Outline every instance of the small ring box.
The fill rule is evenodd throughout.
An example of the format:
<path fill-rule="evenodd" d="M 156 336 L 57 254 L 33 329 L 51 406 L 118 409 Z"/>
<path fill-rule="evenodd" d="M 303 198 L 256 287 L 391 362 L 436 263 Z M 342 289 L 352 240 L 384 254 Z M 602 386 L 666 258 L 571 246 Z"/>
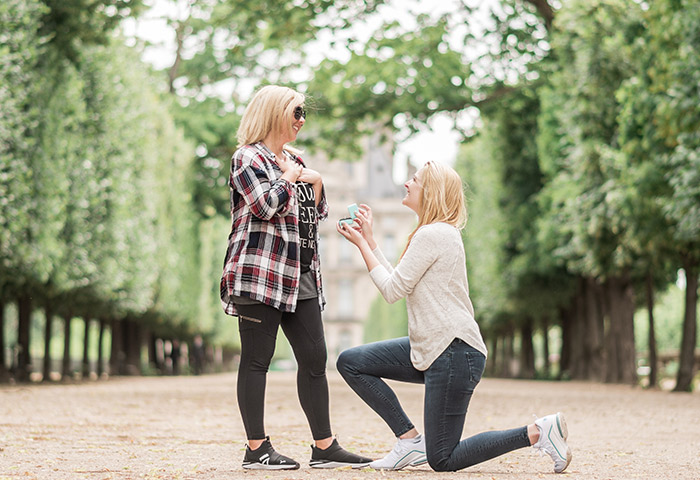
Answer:
<path fill-rule="evenodd" d="M 345 223 L 345 224 L 349 225 L 353 225 L 357 214 L 359 212 L 359 208 L 356 204 L 352 204 L 347 207 L 347 209 L 350 215 L 350 217 L 343 218 L 339 220 L 339 224 Z"/>

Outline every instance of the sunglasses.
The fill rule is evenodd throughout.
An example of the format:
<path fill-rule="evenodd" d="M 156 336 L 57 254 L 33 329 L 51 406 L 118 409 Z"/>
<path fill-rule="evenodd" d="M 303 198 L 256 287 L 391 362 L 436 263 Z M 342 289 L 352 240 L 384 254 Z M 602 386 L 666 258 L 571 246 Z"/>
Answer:
<path fill-rule="evenodd" d="M 299 106 L 295 107 L 293 115 L 294 115 L 295 120 L 299 120 L 303 117 L 305 120 L 306 116 L 306 111 L 303 107 Z"/>

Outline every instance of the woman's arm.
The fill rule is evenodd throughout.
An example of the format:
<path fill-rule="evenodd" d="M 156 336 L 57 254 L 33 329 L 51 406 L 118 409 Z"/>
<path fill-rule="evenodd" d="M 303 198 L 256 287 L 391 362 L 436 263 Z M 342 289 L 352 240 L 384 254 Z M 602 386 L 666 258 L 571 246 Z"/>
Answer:
<path fill-rule="evenodd" d="M 372 251 L 367 241 L 359 231 L 359 227 L 351 227 L 343 224 L 337 226 L 338 231 L 347 239 L 357 246 L 360 251 L 370 273 L 370 276 L 382 295 L 389 303 L 393 303 L 411 293 L 426 271 L 435 261 L 440 253 L 439 239 L 435 235 L 424 228 L 416 232 L 406 252 L 398 265 L 391 271 L 382 265 Z"/>
<path fill-rule="evenodd" d="M 323 185 L 322 178 L 319 172 L 308 168 L 304 167 L 298 180 L 311 184 L 314 190 L 315 198 L 315 203 L 317 208 L 323 197 Z"/>
<path fill-rule="evenodd" d="M 252 214 L 263 220 L 269 220 L 276 215 L 286 215 L 294 208 L 295 202 L 294 182 L 301 172 L 302 166 L 294 164 L 288 168 L 279 179 L 270 178 L 268 171 L 256 164 L 255 158 L 251 158 L 251 152 L 237 151 L 232 160 L 231 179 L 231 185 L 242 197 L 251 210 Z"/>

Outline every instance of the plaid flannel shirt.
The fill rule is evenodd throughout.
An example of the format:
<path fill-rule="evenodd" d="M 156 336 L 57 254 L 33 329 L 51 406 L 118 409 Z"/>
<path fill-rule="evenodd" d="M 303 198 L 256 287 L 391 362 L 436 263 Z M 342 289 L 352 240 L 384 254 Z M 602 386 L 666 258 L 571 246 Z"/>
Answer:
<path fill-rule="evenodd" d="M 232 158 L 229 182 L 231 194 L 231 213 L 232 223 L 220 286 L 221 301 L 225 312 L 230 315 L 236 315 L 236 309 L 231 296 L 249 297 L 285 312 L 294 312 L 299 290 L 300 268 L 300 254 L 298 220 L 298 203 L 295 184 L 280 178 L 282 173 L 275 161 L 275 156 L 262 142 L 238 148 Z M 319 253 L 317 249 L 310 265 L 317 282 L 318 298 L 322 309 L 325 303 L 322 290 Z M 318 220 L 325 220 L 329 214 L 324 188 L 318 207 Z M 285 151 L 286 155 L 303 166 L 303 161 L 297 156 Z M 318 232 L 315 239 L 318 245 Z"/>

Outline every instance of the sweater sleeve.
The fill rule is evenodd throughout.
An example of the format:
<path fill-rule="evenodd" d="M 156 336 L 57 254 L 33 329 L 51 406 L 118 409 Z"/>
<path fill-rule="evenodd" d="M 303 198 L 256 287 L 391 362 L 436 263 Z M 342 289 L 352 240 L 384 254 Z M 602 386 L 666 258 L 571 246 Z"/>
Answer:
<path fill-rule="evenodd" d="M 434 262 L 439 249 L 429 229 L 423 228 L 415 234 L 409 246 L 399 264 L 392 270 L 383 264 L 382 259 L 386 262 L 384 258 L 378 258 L 380 265 L 372 269 L 370 276 L 384 298 L 388 303 L 393 303 L 409 295 L 428 269 Z"/>

